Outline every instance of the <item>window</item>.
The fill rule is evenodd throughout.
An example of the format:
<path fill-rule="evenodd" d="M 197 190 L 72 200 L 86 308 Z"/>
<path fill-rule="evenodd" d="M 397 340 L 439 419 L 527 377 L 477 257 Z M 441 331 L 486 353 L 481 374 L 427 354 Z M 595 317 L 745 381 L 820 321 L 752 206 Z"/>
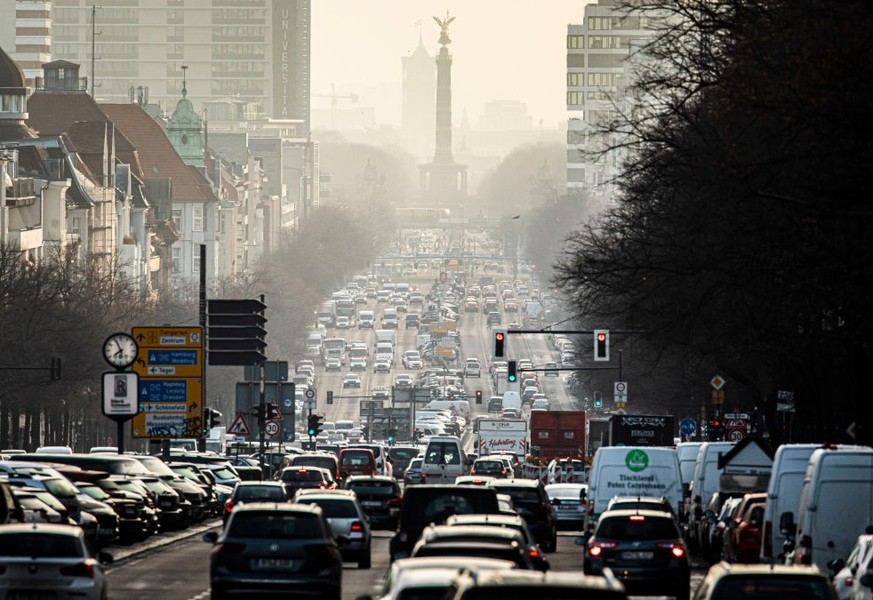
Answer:
<path fill-rule="evenodd" d="M 172 211 L 172 220 L 175 227 L 178 231 L 182 231 L 182 223 L 183 225 L 182 216 L 182 210 L 173 208 Z"/>
<path fill-rule="evenodd" d="M 567 73 L 567 85 L 570 87 L 578 87 L 584 84 L 584 73 Z"/>
<path fill-rule="evenodd" d="M 192 273 L 197 274 L 200 272 L 201 261 L 199 252 L 195 252 L 192 258 Z"/>
<path fill-rule="evenodd" d="M 172 249 L 173 272 L 177 273 L 181 271 L 181 248 L 174 245 Z"/>
<path fill-rule="evenodd" d="M 619 29 L 621 25 L 621 19 L 618 17 L 588 17 L 588 30 L 604 30 Z"/>
<path fill-rule="evenodd" d="M 582 92 L 567 92 L 567 106 L 584 106 L 584 96 Z"/>
<path fill-rule="evenodd" d="M 460 464 L 460 456 L 457 444 L 450 442 L 441 443 L 431 443 L 428 447 L 425 462 L 429 464 L 449 464 L 456 465 Z"/>
<path fill-rule="evenodd" d="M 203 217 L 204 209 L 203 205 L 193 205 L 193 213 L 192 230 L 195 232 L 201 232 L 204 230 L 203 225 Z"/>
<path fill-rule="evenodd" d="M 567 68 L 585 68 L 585 54 L 567 54 Z"/>
<path fill-rule="evenodd" d="M 612 73 L 588 73 L 588 86 L 614 86 L 616 74 Z"/>
<path fill-rule="evenodd" d="M 567 49 L 579 49 L 584 48 L 584 43 L 585 35 L 567 35 Z"/>

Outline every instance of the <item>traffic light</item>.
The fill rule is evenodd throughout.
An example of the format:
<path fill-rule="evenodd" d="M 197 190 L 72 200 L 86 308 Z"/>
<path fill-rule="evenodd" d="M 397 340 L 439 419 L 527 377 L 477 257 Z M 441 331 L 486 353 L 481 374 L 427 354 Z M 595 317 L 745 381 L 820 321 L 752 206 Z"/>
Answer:
<path fill-rule="evenodd" d="M 322 426 L 323 416 L 314 414 L 310 414 L 308 418 L 308 436 L 314 437 L 320 434 Z"/>
<path fill-rule="evenodd" d="M 203 437 L 207 436 L 210 426 L 212 409 L 208 408 L 204 408 L 202 424 L 201 428 Z"/>
<path fill-rule="evenodd" d="M 602 406 L 602 392 L 598 391 L 593 391 L 594 397 L 594 407 L 597 408 L 601 408 Z"/>
<path fill-rule="evenodd" d="M 396 430 L 392 429 L 391 428 L 388 432 L 387 436 L 387 440 L 389 444 L 393 444 L 395 438 L 396 432 Z"/>
<path fill-rule="evenodd" d="M 278 418 L 279 414 L 278 405 L 271 403 L 265 405 L 265 420 L 273 420 Z"/>
<path fill-rule="evenodd" d="M 326 394 L 326 402 L 329 406 L 333 404 L 333 391 L 327 391 Z"/>
<path fill-rule="evenodd" d="M 594 361 L 609 361 L 609 330 L 594 330 Z"/>
<path fill-rule="evenodd" d="M 494 332 L 494 350 L 493 355 L 497 358 L 503 358 L 505 355 L 505 349 L 506 331 L 502 330 L 499 330 Z"/>
<path fill-rule="evenodd" d="M 220 426 L 222 415 L 222 413 L 217 410 L 213 409 L 207 409 L 209 412 L 208 426 L 210 429 L 216 427 Z"/>
<path fill-rule="evenodd" d="M 508 369 L 507 378 L 508 382 L 513 383 L 517 381 L 517 362 L 511 359 L 508 363 Z"/>
<path fill-rule="evenodd" d="M 482 391 L 478 389 L 475 393 L 475 403 L 478 404 L 482 404 Z"/>

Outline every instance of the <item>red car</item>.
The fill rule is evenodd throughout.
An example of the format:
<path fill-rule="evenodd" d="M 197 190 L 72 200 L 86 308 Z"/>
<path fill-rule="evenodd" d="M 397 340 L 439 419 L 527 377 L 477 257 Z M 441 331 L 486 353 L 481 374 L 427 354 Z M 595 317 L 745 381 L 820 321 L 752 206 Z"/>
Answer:
<path fill-rule="evenodd" d="M 725 557 L 729 562 L 742 563 L 758 563 L 762 540 L 763 517 L 766 498 L 766 493 L 745 494 L 734 520 L 728 523 L 729 532 L 726 532 Z"/>

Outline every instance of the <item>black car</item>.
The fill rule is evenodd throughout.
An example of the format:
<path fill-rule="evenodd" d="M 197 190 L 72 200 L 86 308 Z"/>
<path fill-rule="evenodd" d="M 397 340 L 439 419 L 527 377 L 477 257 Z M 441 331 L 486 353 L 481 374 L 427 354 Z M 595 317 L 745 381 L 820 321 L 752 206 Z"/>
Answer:
<path fill-rule="evenodd" d="M 392 463 L 394 477 L 399 479 L 403 477 L 404 472 L 413 458 L 420 455 L 420 448 L 417 446 L 392 445 L 388 449 L 391 465 Z"/>
<path fill-rule="evenodd" d="M 557 515 L 542 483 L 538 480 L 511 478 L 513 479 L 496 479 L 489 481 L 488 486 L 500 493 L 509 495 L 517 512 L 525 519 L 535 538 L 545 552 L 555 552 L 557 544 Z"/>
<path fill-rule="evenodd" d="M 687 600 L 690 595 L 690 567 L 686 547 L 673 516 L 662 511 L 636 510 L 615 510 L 602 513 L 592 536 L 588 541 L 583 566 L 585 574 L 601 575 L 607 566 L 622 582 L 630 595 L 672 595 L 681 600 Z"/>
<path fill-rule="evenodd" d="M 390 560 L 408 557 L 419 538 L 424 528 L 432 524 L 443 524 L 449 516 L 456 514 L 498 514 L 500 511 L 496 489 L 484 486 L 435 484 L 414 485 L 406 488 L 395 535 L 391 539 L 389 545 Z"/>
<path fill-rule="evenodd" d="M 402 492 L 395 478 L 391 476 L 351 476 L 345 480 L 344 488 L 355 493 L 373 529 L 396 529 L 399 515 L 403 500 Z"/>
<path fill-rule="evenodd" d="M 420 325 L 420 316 L 417 314 L 407 314 L 405 320 L 405 325 L 406 329 L 417 329 Z"/>
<path fill-rule="evenodd" d="M 304 590 L 313 597 L 341 600 L 342 560 L 339 545 L 346 542 L 343 538 L 335 540 L 319 506 L 288 503 L 253 503 L 235 508 L 221 535 L 214 531 L 203 534 L 203 540 L 214 544 L 210 557 L 210 579 L 212 598 L 226 598 L 232 595 L 255 597 L 265 593 L 287 595 L 290 589 Z"/>
<path fill-rule="evenodd" d="M 282 470 L 279 480 L 285 487 L 289 496 L 293 496 L 296 491 L 300 489 L 332 489 L 336 487 L 335 483 L 331 480 L 329 472 L 325 469 L 316 467 L 287 467 Z"/>
<path fill-rule="evenodd" d="M 489 476 L 497 478 L 505 478 L 509 475 L 505 464 L 502 460 L 480 457 L 473 462 L 470 473 L 472 475 L 485 476 Z"/>

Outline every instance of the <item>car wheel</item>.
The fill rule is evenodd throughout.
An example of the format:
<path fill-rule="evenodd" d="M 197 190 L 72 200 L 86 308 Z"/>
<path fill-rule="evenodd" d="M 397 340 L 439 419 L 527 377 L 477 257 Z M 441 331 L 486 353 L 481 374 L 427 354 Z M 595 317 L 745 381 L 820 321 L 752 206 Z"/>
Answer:
<path fill-rule="evenodd" d="M 368 549 L 364 555 L 362 555 L 358 561 L 358 569 L 367 569 L 371 568 L 371 551 Z"/>

